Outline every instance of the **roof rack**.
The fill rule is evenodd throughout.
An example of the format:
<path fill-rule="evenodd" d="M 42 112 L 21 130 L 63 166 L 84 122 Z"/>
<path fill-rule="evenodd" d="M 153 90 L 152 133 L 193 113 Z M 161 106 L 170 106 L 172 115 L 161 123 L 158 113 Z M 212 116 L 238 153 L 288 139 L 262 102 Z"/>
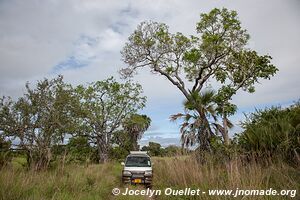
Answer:
<path fill-rule="evenodd" d="M 147 154 L 147 151 L 130 151 L 130 154 Z"/>

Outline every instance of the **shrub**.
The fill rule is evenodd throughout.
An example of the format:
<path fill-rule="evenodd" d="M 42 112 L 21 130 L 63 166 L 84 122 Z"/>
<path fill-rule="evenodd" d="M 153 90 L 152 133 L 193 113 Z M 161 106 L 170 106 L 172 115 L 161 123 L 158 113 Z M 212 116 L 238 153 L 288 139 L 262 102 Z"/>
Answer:
<path fill-rule="evenodd" d="M 111 159 L 116 160 L 123 160 L 129 153 L 130 152 L 126 149 L 118 146 L 111 148 L 109 152 L 109 155 Z"/>
<path fill-rule="evenodd" d="M 259 157 L 267 157 L 272 158 L 280 156 L 284 158 L 287 162 L 294 163 L 300 162 L 299 158 L 300 152 L 300 104 L 297 103 L 285 109 L 278 107 L 273 107 L 268 109 L 262 110 L 258 110 L 254 113 L 247 117 L 246 121 L 241 124 L 245 130 L 241 134 L 237 136 L 238 143 L 247 154 L 254 154 Z"/>
<path fill-rule="evenodd" d="M 91 160 L 94 152 L 94 148 L 93 148 L 89 145 L 88 140 L 86 137 L 72 137 L 74 138 L 70 138 L 68 145 L 67 143 L 68 161 L 70 162 L 79 163 L 83 163 L 87 161 L 87 160 Z"/>

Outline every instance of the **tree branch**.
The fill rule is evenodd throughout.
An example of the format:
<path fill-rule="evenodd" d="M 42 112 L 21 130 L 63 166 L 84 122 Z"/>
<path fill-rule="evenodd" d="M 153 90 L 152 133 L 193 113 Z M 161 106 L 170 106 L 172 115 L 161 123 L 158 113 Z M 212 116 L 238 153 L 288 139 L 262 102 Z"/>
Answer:
<path fill-rule="evenodd" d="M 184 95 L 187 99 L 189 99 L 189 95 L 188 93 L 184 87 L 185 86 L 180 84 L 182 83 L 176 81 L 168 74 L 162 70 L 160 69 L 159 68 L 156 63 L 155 65 L 154 63 L 154 71 L 158 72 L 162 75 L 166 77 L 170 82 L 171 80 L 171 83 L 177 87 Z"/>

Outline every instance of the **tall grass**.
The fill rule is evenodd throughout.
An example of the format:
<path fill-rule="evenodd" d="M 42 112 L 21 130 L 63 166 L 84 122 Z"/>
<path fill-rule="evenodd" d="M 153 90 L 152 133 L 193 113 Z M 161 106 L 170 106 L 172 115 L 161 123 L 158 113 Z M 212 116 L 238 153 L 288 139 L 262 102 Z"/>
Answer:
<path fill-rule="evenodd" d="M 245 165 L 239 158 L 234 159 L 229 162 L 216 162 L 215 158 L 207 159 L 206 163 L 202 165 L 197 162 L 192 156 L 181 156 L 179 157 L 171 157 L 153 158 L 154 166 L 154 178 L 153 189 L 158 189 L 163 190 L 169 187 L 176 189 L 183 189 L 187 187 L 200 189 L 204 191 L 211 189 L 267 189 L 271 188 L 279 190 L 284 189 L 296 189 L 299 193 L 300 183 L 300 170 L 289 166 L 283 163 L 267 165 L 262 165 L 253 161 Z M 69 200 L 93 199 L 97 200 L 106 199 L 149 199 L 144 196 L 113 196 L 111 192 L 113 188 L 117 187 L 124 191 L 125 186 L 134 189 L 144 189 L 141 187 L 127 186 L 121 185 L 121 167 L 120 163 L 109 163 L 100 165 L 66 165 L 63 169 L 59 166 L 55 169 L 40 172 L 28 171 L 20 167 L 4 168 L 0 170 L 0 200 L 47 200 L 54 199 Z M 161 195 L 150 199 L 243 199 L 260 199 L 264 200 L 271 199 L 292 199 L 280 196 L 240 197 L 235 198 L 223 196 L 213 196 L 203 195 L 199 197 L 185 196 L 169 196 Z M 298 194 L 294 199 L 300 199 Z"/>
<path fill-rule="evenodd" d="M 23 169 L 3 169 L 0 172 L 0 199 L 7 200 L 22 200 L 60 199 L 103 199 L 111 195 L 111 188 L 115 187 L 119 182 L 120 167 L 112 163 L 103 165 L 91 165 L 87 166 L 73 165 L 69 165 L 64 168 L 64 170 L 58 169 L 54 170 L 37 172 L 31 171 L 27 171 Z"/>
<path fill-rule="evenodd" d="M 198 188 L 202 191 L 207 191 L 210 189 L 229 189 L 235 190 L 236 188 L 243 189 L 260 189 L 260 190 L 272 188 L 278 190 L 287 189 L 300 191 L 300 170 L 289 166 L 283 163 L 266 166 L 253 162 L 245 164 L 238 158 L 223 164 L 221 162 L 216 163 L 214 159 L 209 160 L 203 165 L 199 164 L 193 157 L 185 157 L 182 158 L 156 159 L 154 180 L 156 188 L 163 189 L 169 187 L 183 189 L 188 187 L 198 189 Z M 276 196 L 251 196 L 241 196 L 233 199 L 285 199 L 285 198 L 290 199 L 290 197 Z M 214 196 L 202 195 L 200 199 L 232 199 L 234 197 L 218 196 Z M 159 196 L 157 199 L 178 199 L 178 197 Z M 190 195 L 189 197 L 179 197 L 182 199 L 193 199 Z M 295 199 L 299 198 L 299 193 Z M 195 199 L 199 199 L 199 197 L 193 197 Z"/>

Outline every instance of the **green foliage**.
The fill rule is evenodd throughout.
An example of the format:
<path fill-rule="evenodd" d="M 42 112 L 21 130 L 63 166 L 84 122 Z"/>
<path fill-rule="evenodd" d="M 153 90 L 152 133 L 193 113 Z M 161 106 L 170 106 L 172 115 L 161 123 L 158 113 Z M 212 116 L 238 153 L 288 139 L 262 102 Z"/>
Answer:
<path fill-rule="evenodd" d="M 148 146 L 141 147 L 143 148 L 140 150 L 144 151 L 148 151 L 149 155 L 152 156 L 162 156 L 163 154 L 163 149 L 162 149 L 160 144 L 158 143 L 153 142 L 149 142 Z"/>
<path fill-rule="evenodd" d="M 192 146 L 196 143 L 200 143 L 202 147 L 206 148 L 208 144 L 204 142 L 211 136 L 210 128 L 210 124 L 207 119 L 208 116 L 215 118 L 215 106 L 213 101 L 214 93 L 213 91 L 207 91 L 200 94 L 196 92 L 192 92 L 188 100 L 184 101 L 185 112 L 184 114 L 180 113 L 171 116 L 171 120 L 175 121 L 181 119 L 183 120 L 180 131 L 181 133 L 181 140 L 183 145 L 188 146 Z M 202 137 L 205 136 L 205 139 Z"/>
<path fill-rule="evenodd" d="M 289 162 L 294 163 L 300 162 L 300 104 L 296 103 L 288 108 L 273 107 L 268 109 L 262 110 L 258 110 L 254 113 L 248 116 L 246 121 L 242 123 L 244 130 L 241 134 L 237 136 L 237 140 L 240 146 L 249 154 L 255 154 L 261 157 L 271 157 L 282 156 L 285 160 Z"/>
<path fill-rule="evenodd" d="M 95 149 L 90 146 L 88 142 L 88 138 L 79 136 L 80 137 L 73 137 L 71 138 L 66 146 L 68 154 L 68 160 L 69 162 L 78 163 L 83 163 L 87 162 L 92 159 L 92 156 L 95 150 Z"/>
<path fill-rule="evenodd" d="M 178 146 L 174 145 L 170 145 L 165 148 L 161 147 L 162 146 L 158 143 L 153 142 L 149 142 L 149 145 L 147 146 L 143 146 L 141 150 L 143 151 L 147 151 L 149 155 L 154 156 L 161 156 L 159 157 L 169 156 L 169 157 L 182 155 L 182 148 Z"/>
<path fill-rule="evenodd" d="M 0 99 L 0 131 L 2 138 L 11 138 L 12 140 L 19 141 L 16 145 L 19 150 L 23 150 L 27 156 L 27 164 L 37 170 L 47 168 L 52 160 L 62 157 L 64 160 L 67 155 L 71 162 L 83 162 L 92 158 L 93 160 L 96 152 L 98 161 L 104 161 L 108 160 L 108 153 L 112 145 L 113 134 L 125 127 L 131 134 L 126 136 L 136 136 L 135 142 L 149 126 L 151 121 L 147 116 L 134 114 L 145 105 L 146 97 L 141 96 L 142 90 L 140 85 L 128 81 L 124 83 L 119 83 L 112 78 L 105 80 L 92 83 L 85 87 L 81 85 L 73 89 L 71 85 L 64 83 L 62 75 L 50 80 L 46 79 L 37 82 L 35 87 L 31 88 L 29 83 L 26 84 L 26 93 L 15 102 L 9 97 L 4 97 Z M 66 134 L 76 138 L 71 138 L 67 146 L 64 145 L 64 139 Z M 89 145 L 93 144 L 93 148 Z"/>
<path fill-rule="evenodd" d="M 105 80 L 95 82 L 86 87 L 81 85 L 76 88 L 76 93 L 80 107 L 79 111 L 77 113 L 79 120 L 78 124 L 82 133 L 78 133 L 88 138 L 89 142 L 94 144 L 97 148 L 98 156 L 98 160 L 102 162 L 108 161 L 109 151 L 113 143 L 112 139 L 117 131 L 121 129 L 124 122 L 127 118 L 145 106 L 146 97 L 142 96 L 142 87 L 138 84 L 128 81 L 124 83 L 119 83 L 111 77 Z"/>
<path fill-rule="evenodd" d="M 127 154 L 134 149 L 134 142 L 132 140 L 131 136 L 129 135 L 130 133 L 124 130 L 120 130 L 113 133 L 112 143 L 118 147 L 115 147 L 111 150 L 116 149 L 116 151 L 123 150 L 121 151 L 125 150 L 126 154 Z"/>
<path fill-rule="evenodd" d="M 143 134 L 149 127 L 151 123 L 151 119 L 148 116 L 144 115 L 134 114 L 130 116 L 123 122 L 123 126 L 125 130 L 126 131 L 131 143 L 132 143 L 133 147 L 131 150 L 139 150 L 138 143 L 137 145 L 138 140 L 140 140 Z"/>
<path fill-rule="evenodd" d="M 216 136 L 221 133 L 222 137 L 225 133 L 223 126 L 219 124 L 218 119 L 218 114 L 223 112 L 220 111 L 220 107 L 216 104 L 218 96 L 216 96 L 215 92 L 211 90 L 208 90 L 200 93 L 192 92 L 188 100 L 184 101 L 185 113 L 179 113 L 171 116 L 172 121 L 178 120 L 182 121 L 180 132 L 181 132 L 181 141 L 184 146 L 192 146 L 197 143 L 200 144 L 200 148 L 205 149 L 210 149 L 211 147 L 212 138 Z M 233 126 L 230 121 L 226 119 L 227 125 L 230 129 Z M 215 130 L 213 134 L 212 130 Z"/>
<path fill-rule="evenodd" d="M 47 168 L 51 160 L 51 148 L 52 146 L 63 142 L 65 134 L 74 131 L 74 124 L 71 115 L 71 102 L 73 99 L 71 86 L 63 82 L 63 76 L 58 76 L 58 77 L 50 80 L 46 79 L 37 82 L 35 87 L 31 88 L 29 83 L 26 84 L 26 91 L 23 97 L 21 97 L 16 101 L 5 97 L 0 100 L 0 129 L 5 137 L 10 137 L 19 141 L 18 148 L 25 150 L 27 154 L 28 164 L 38 170 L 38 169 Z"/>
<path fill-rule="evenodd" d="M 148 128 L 150 126 L 151 120 L 148 116 L 144 115 L 134 114 L 132 114 L 123 121 L 122 128 L 124 129 L 114 132 L 112 140 L 112 144 L 118 145 L 110 149 L 110 157 L 114 159 L 123 159 L 128 155 L 130 151 L 137 150 L 135 151 L 139 150 L 138 144 L 138 140 L 142 137 L 142 135 Z"/>
<path fill-rule="evenodd" d="M 114 147 L 112 147 L 109 152 L 110 158 L 116 160 L 121 160 L 125 158 L 126 158 L 126 157 L 129 153 L 131 149 L 126 148 L 118 146 Z"/>
<path fill-rule="evenodd" d="M 66 144 L 56 144 L 51 147 L 52 156 L 52 160 L 50 161 L 59 161 L 60 159 L 64 159 L 64 157 L 67 153 L 67 149 Z"/>
<path fill-rule="evenodd" d="M 182 154 L 182 148 L 174 145 L 171 145 L 167 146 L 164 150 L 164 155 L 167 156 L 177 156 Z"/>

